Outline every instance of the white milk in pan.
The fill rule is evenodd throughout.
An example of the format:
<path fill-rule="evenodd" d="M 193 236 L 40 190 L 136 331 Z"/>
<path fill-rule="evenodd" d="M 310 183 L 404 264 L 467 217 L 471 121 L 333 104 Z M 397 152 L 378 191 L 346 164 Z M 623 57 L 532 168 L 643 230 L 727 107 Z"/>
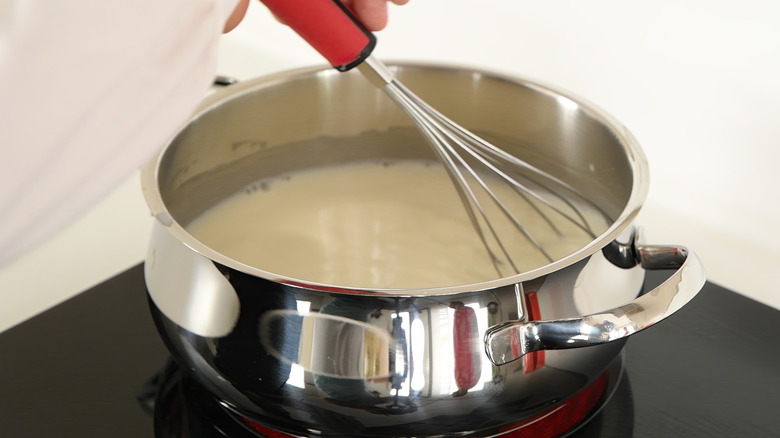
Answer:
<path fill-rule="evenodd" d="M 255 183 L 212 208 L 188 226 L 188 231 L 208 246 L 238 261 L 278 275 L 337 286 L 384 289 L 441 287 L 474 283 L 500 277 L 474 228 L 446 171 L 438 163 L 412 160 L 395 161 L 368 161 L 300 171 Z M 592 237 L 557 214 L 550 214 L 562 235 L 557 234 L 534 209 L 506 184 L 492 185 L 522 223 L 555 259 L 568 255 L 590 242 Z M 491 220 L 520 270 L 527 271 L 549 263 L 548 259 L 496 210 L 490 213 Z M 598 235 L 608 224 L 597 214 L 591 212 L 589 220 Z M 512 273 L 511 268 L 503 262 L 501 269 L 504 276 Z M 485 199 L 482 204 L 493 208 L 493 203 Z"/>

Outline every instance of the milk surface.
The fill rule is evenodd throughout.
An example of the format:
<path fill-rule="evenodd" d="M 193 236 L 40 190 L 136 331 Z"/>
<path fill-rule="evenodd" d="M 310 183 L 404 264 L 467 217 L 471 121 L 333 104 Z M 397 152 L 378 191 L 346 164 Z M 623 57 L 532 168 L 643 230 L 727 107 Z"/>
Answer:
<path fill-rule="evenodd" d="M 186 227 L 190 233 L 205 244 L 229 257 L 273 274 L 337 286 L 387 289 L 440 287 L 475 283 L 511 274 L 513 270 L 506 260 L 494 263 L 469 218 L 459 196 L 446 172 L 438 163 L 410 160 L 360 162 L 302 171 L 256 182 L 210 209 Z M 559 236 L 523 198 L 503 184 L 492 184 L 519 220 L 554 258 L 559 258 L 577 250 L 593 238 L 559 217 L 554 217 L 563 234 Z M 549 264 L 549 260 L 498 211 L 486 196 L 482 202 L 490 211 L 491 222 L 521 271 Z M 500 249 L 491 243 L 496 254 L 500 255 Z"/>

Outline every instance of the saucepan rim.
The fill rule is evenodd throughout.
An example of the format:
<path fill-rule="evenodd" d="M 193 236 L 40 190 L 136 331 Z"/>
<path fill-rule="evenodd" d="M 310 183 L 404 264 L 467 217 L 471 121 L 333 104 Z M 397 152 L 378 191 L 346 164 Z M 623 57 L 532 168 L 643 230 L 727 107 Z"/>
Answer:
<path fill-rule="evenodd" d="M 468 66 L 441 63 L 396 61 L 387 63 L 393 68 L 402 68 L 473 73 L 513 83 L 551 96 L 568 98 L 577 104 L 579 109 L 610 130 L 619 144 L 623 146 L 628 166 L 633 179 L 630 193 L 623 209 L 606 230 L 574 253 L 540 267 L 511 276 L 475 283 L 427 288 L 387 289 L 353 287 L 314 282 L 277 274 L 246 264 L 224 255 L 195 238 L 170 213 L 161 194 L 158 179 L 166 155 L 170 150 L 173 140 L 160 150 L 141 170 L 141 182 L 143 194 L 152 215 L 175 237 L 192 250 L 217 263 L 251 275 L 296 287 L 342 293 L 402 296 L 415 296 L 448 295 L 494 289 L 528 281 L 553 273 L 582 260 L 600 250 L 623 233 L 634 221 L 646 199 L 649 187 L 649 170 L 646 157 L 637 140 L 622 124 L 605 111 L 587 100 L 558 88 L 519 76 Z M 314 75 L 344 74 L 325 66 L 314 66 L 280 72 L 237 83 L 206 97 L 193 114 L 190 124 L 201 115 L 213 110 L 228 100 L 260 89 Z"/>

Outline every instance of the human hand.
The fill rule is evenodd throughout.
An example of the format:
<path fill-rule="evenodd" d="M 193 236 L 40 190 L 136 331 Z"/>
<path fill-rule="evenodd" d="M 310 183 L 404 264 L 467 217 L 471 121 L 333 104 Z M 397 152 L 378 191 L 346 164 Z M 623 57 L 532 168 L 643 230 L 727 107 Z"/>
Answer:
<path fill-rule="evenodd" d="M 372 31 L 377 31 L 381 30 L 387 25 L 388 17 L 388 2 L 398 5 L 405 5 L 410 0 L 340 0 L 346 5 L 353 10 L 358 19 L 361 21 L 366 28 Z"/>
<path fill-rule="evenodd" d="M 247 9 L 249 5 L 249 0 L 240 0 L 236 6 L 228 19 L 225 24 L 223 28 L 223 33 L 226 33 L 234 29 L 243 19 L 246 13 Z"/>

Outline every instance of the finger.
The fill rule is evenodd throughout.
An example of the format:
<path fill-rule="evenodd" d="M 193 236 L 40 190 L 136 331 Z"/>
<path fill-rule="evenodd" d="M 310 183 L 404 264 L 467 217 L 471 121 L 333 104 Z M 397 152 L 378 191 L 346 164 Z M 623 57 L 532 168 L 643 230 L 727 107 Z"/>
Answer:
<path fill-rule="evenodd" d="M 346 3 L 351 6 L 357 17 L 361 21 L 365 27 L 371 31 L 378 31 L 383 29 L 386 27 L 388 19 L 387 4 L 387 0 L 354 0 Z"/>
<path fill-rule="evenodd" d="M 249 4 L 249 0 L 239 0 L 239 1 L 226 22 L 223 28 L 223 33 L 226 33 L 234 29 L 243 19 L 246 13 Z"/>

